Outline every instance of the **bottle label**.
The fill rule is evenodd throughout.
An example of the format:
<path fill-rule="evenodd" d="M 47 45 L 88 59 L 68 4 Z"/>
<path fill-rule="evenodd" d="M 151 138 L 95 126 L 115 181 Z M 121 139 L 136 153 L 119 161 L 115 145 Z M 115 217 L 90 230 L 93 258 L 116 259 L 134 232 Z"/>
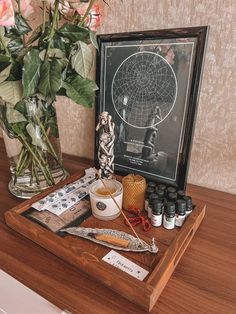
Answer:
<path fill-rule="evenodd" d="M 161 226 L 162 224 L 162 214 L 158 215 L 152 214 L 151 219 L 151 224 L 156 227 Z"/>
<path fill-rule="evenodd" d="M 190 215 L 192 212 L 192 210 L 188 210 L 188 212 L 186 209 L 186 217 Z"/>
<path fill-rule="evenodd" d="M 175 217 L 171 217 L 170 219 L 170 217 L 166 217 L 166 215 L 164 215 L 163 224 L 164 228 L 169 229 L 173 229 L 175 226 Z"/>
<path fill-rule="evenodd" d="M 183 227 L 182 226 L 186 217 L 186 215 L 180 215 L 176 214 L 175 221 L 175 225 L 179 227 Z"/>

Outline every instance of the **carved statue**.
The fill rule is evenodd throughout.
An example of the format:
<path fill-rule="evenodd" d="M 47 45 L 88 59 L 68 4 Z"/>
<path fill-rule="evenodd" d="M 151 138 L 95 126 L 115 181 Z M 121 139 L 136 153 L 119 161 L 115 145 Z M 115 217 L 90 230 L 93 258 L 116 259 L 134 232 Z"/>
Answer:
<path fill-rule="evenodd" d="M 114 171 L 114 147 L 115 135 L 114 131 L 115 125 L 113 121 L 112 123 L 112 117 L 108 114 L 110 113 L 104 111 L 100 115 L 98 124 L 96 128 L 96 131 L 100 131 L 99 144 L 98 154 L 98 158 L 100 166 L 99 173 L 101 177 L 112 178 Z"/>

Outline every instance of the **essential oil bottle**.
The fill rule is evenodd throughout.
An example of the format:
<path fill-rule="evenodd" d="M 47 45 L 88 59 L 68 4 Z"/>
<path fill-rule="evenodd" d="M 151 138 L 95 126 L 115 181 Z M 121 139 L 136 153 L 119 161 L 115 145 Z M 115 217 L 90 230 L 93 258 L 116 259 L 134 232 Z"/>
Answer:
<path fill-rule="evenodd" d="M 167 193 L 176 193 L 176 188 L 172 187 L 168 187 L 167 189 Z"/>
<path fill-rule="evenodd" d="M 193 210 L 193 206 L 192 199 L 190 196 L 186 196 L 182 199 L 184 199 L 186 203 L 186 217 L 191 214 L 192 210 Z"/>
<path fill-rule="evenodd" d="M 149 181 L 148 183 L 148 187 L 153 188 L 155 189 L 156 187 L 156 183 L 152 181 Z"/>
<path fill-rule="evenodd" d="M 176 202 L 177 200 L 177 193 L 168 193 L 168 196 L 167 197 L 169 202 Z"/>
<path fill-rule="evenodd" d="M 158 199 L 158 195 L 156 193 L 152 193 L 149 197 L 148 204 L 148 218 L 152 219 L 151 218 L 152 214 L 152 206 L 156 199 L 157 201 Z"/>
<path fill-rule="evenodd" d="M 185 196 L 185 192 L 182 190 L 178 190 L 177 193 L 178 199 L 184 199 Z"/>
<path fill-rule="evenodd" d="M 173 229 L 175 226 L 175 203 L 173 202 L 167 202 L 164 212 L 163 224 L 164 228 L 169 229 Z"/>
<path fill-rule="evenodd" d="M 186 204 L 185 200 L 179 199 L 178 201 L 177 199 L 176 206 L 176 210 L 175 221 L 175 225 L 179 227 L 183 227 L 182 226 L 186 217 Z"/>
<path fill-rule="evenodd" d="M 165 192 L 162 190 L 156 190 L 156 194 L 157 194 L 159 200 L 163 201 L 165 197 Z"/>
<path fill-rule="evenodd" d="M 161 200 L 155 200 L 154 202 L 153 200 L 152 209 L 151 222 L 152 226 L 157 227 L 161 226 L 162 224 L 163 208 L 163 204 Z"/>
<path fill-rule="evenodd" d="M 152 187 L 147 187 L 145 194 L 145 210 L 148 211 L 149 198 L 151 194 L 153 194 L 155 191 L 156 190 Z"/>
<path fill-rule="evenodd" d="M 165 192 L 167 188 L 166 185 L 162 184 L 160 184 L 156 186 L 156 190 L 160 190 Z"/>

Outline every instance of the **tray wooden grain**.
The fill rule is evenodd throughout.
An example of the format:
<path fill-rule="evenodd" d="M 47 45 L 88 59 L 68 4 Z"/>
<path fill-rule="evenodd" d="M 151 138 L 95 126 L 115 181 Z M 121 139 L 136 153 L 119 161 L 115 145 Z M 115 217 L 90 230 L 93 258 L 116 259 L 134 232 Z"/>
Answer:
<path fill-rule="evenodd" d="M 137 304 L 147 311 L 151 311 L 173 272 L 204 217 L 205 213 L 205 205 L 198 204 L 185 222 L 183 228 L 176 228 L 172 230 L 167 230 L 162 227 L 156 228 L 152 227 L 150 231 L 144 232 L 141 226 L 135 227 L 137 232 L 142 239 L 149 243 L 153 237 L 155 237 L 159 250 L 158 254 L 125 252 L 121 251 L 120 253 L 142 267 L 148 270 L 149 274 L 144 281 L 140 281 L 134 278 L 120 270 L 102 261 L 102 257 L 108 253 L 110 249 L 96 244 L 84 239 L 69 235 L 63 238 L 59 236 L 21 215 L 30 208 L 33 203 L 44 197 L 51 192 L 63 186 L 76 180 L 85 174 L 80 172 L 33 198 L 24 202 L 5 213 L 5 218 L 7 225 L 64 260 L 90 275 L 96 280 L 109 287 L 130 301 Z M 113 221 L 100 221 L 91 216 L 80 225 L 86 227 L 111 228 L 131 233 L 128 228 L 124 223 L 124 219 L 120 217 Z"/>

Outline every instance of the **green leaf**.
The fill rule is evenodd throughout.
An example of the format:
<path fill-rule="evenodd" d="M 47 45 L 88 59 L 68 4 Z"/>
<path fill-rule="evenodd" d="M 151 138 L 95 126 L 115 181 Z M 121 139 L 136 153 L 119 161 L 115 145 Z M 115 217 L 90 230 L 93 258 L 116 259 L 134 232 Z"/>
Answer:
<path fill-rule="evenodd" d="M 55 48 L 51 48 L 50 50 L 49 48 L 48 54 L 49 58 L 54 58 L 52 57 L 59 58 L 57 59 L 65 58 L 65 55 L 63 51 L 59 49 Z M 42 50 L 39 54 L 40 59 L 43 61 L 44 61 L 46 50 L 45 48 L 44 50 Z"/>
<path fill-rule="evenodd" d="M 42 24 L 38 26 L 31 34 L 27 42 L 27 46 L 31 45 L 32 43 L 38 39 L 39 39 L 39 38 L 42 34 L 42 32 L 43 24 Z M 45 26 L 48 27 L 48 22 L 47 23 L 46 21 Z"/>
<path fill-rule="evenodd" d="M 96 85 L 93 81 L 86 79 L 82 78 L 81 76 L 77 75 L 78 76 L 74 76 L 67 78 L 67 80 L 63 83 L 63 87 L 64 89 L 65 87 L 67 96 L 77 103 L 82 105 L 86 107 L 92 107 L 94 103 L 95 97 L 95 93 Z"/>
<path fill-rule="evenodd" d="M 33 124 L 29 123 L 26 127 L 26 129 L 32 140 L 32 144 L 38 147 L 40 147 L 44 150 L 47 150 L 47 147 L 45 143 L 42 138 L 40 130 L 40 128 L 37 124 L 34 128 Z"/>
<path fill-rule="evenodd" d="M 65 41 L 64 37 L 61 36 L 57 34 L 55 34 L 52 39 L 51 42 L 51 46 L 52 48 L 56 48 L 62 50 L 62 51 L 66 51 L 66 53 L 70 52 L 70 46 L 65 43 Z"/>
<path fill-rule="evenodd" d="M 36 116 L 40 119 L 43 115 L 42 104 L 41 102 L 38 104 L 35 103 L 35 99 L 32 99 L 30 96 L 29 98 L 25 98 L 16 103 L 16 104 L 14 107 L 14 109 L 18 111 L 25 117 L 27 121 L 33 120 L 35 115 Z"/>
<path fill-rule="evenodd" d="M 0 26 L 0 35 L 5 45 L 6 46 L 7 46 L 10 40 L 10 39 L 5 36 L 5 28 L 2 26 Z M 3 46 L 2 48 L 2 44 L 0 42 L 0 46 L 2 50 L 5 50 Z"/>
<path fill-rule="evenodd" d="M 0 84 L 0 94 L 2 98 L 6 101 L 10 102 L 13 106 L 14 105 L 19 101 L 22 99 L 22 92 L 23 90 L 22 83 L 19 79 L 19 81 L 6 81 Z"/>
<path fill-rule="evenodd" d="M 89 31 L 86 29 L 73 24 L 69 24 L 65 23 L 57 32 L 58 34 L 64 37 L 69 39 L 70 41 L 75 42 L 79 41 L 83 41 L 89 38 Z"/>
<path fill-rule="evenodd" d="M 86 79 L 91 69 L 93 60 L 92 52 L 88 45 L 81 41 L 80 41 L 77 43 L 78 49 L 75 53 L 71 58 L 71 62 L 72 68 L 74 68 L 76 72 L 80 75 Z"/>
<path fill-rule="evenodd" d="M 22 48 L 23 50 L 23 42 L 21 38 L 20 37 L 16 37 L 14 38 L 9 42 L 7 47 L 8 47 L 9 50 L 13 56 L 15 55 L 17 56 L 21 50 Z"/>
<path fill-rule="evenodd" d="M 16 124 L 11 124 L 11 127 L 15 134 L 15 136 L 19 136 L 20 134 L 24 133 L 26 125 L 27 125 L 27 122 L 23 121 L 25 122 L 14 123 Z"/>
<path fill-rule="evenodd" d="M 27 53 L 29 51 L 33 48 L 29 47 L 24 47 L 19 53 L 16 59 L 16 62 L 19 62 L 21 64 L 23 63 L 23 59 Z"/>
<path fill-rule="evenodd" d="M 9 124 L 18 123 L 18 122 L 22 122 L 26 121 L 25 117 L 17 110 L 15 110 L 12 106 L 8 104 L 7 106 L 6 117 Z"/>
<path fill-rule="evenodd" d="M 19 135 L 23 133 L 27 124 L 27 122 L 24 116 L 18 111 L 14 109 L 10 103 L 6 103 L 5 122 L 5 130 L 7 130 L 7 134 L 11 136 L 9 137 L 14 137 Z"/>
<path fill-rule="evenodd" d="M 22 79 L 23 83 L 24 97 L 26 97 L 35 93 L 36 92 L 40 77 L 40 73 L 41 61 L 39 55 L 39 51 L 35 49 L 32 49 L 25 55 L 24 60 L 23 74 Z"/>
<path fill-rule="evenodd" d="M 94 31 L 90 31 L 89 33 L 90 37 L 90 40 L 94 47 L 98 50 L 99 50 L 99 48 L 97 40 L 97 36 L 95 32 Z"/>
<path fill-rule="evenodd" d="M 4 82 L 8 77 L 9 77 L 12 66 L 10 61 L 10 57 L 5 55 L 0 55 L 0 83 Z"/>
<path fill-rule="evenodd" d="M 47 61 L 49 60 L 44 61 L 44 62 L 41 67 L 40 80 L 40 82 L 38 88 L 41 93 L 45 96 L 49 96 L 53 98 L 55 98 L 56 92 L 61 88 L 62 84 L 62 78 L 61 76 L 62 66 L 57 59 L 54 58 L 52 61 Z"/>
<path fill-rule="evenodd" d="M 0 72 L 6 68 L 10 63 L 10 58 L 9 56 L 0 54 Z"/>
<path fill-rule="evenodd" d="M 0 126 L 7 135 L 7 136 L 11 138 L 15 138 L 15 136 L 14 131 L 13 131 L 11 126 L 8 122 L 6 116 L 6 112 L 7 108 L 5 102 L 0 99 Z"/>
<path fill-rule="evenodd" d="M 7 80 L 10 81 L 17 81 L 22 79 L 22 67 L 20 63 L 18 62 L 14 62 L 13 60 L 11 71 L 9 76 Z"/>
<path fill-rule="evenodd" d="M 59 138 L 59 132 L 57 123 L 52 123 L 54 122 L 50 123 L 52 122 L 48 123 L 49 126 L 52 134 L 55 138 Z"/>
<path fill-rule="evenodd" d="M 27 117 L 28 115 L 27 111 L 27 107 L 26 100 L 24 99 L 19 101 L 15 104 L 14 109 L 21 113 L 24 117 Z"/>
<path fill-rule="evenodd" d="M 16 36 L 23 35 L 28 33 L 32 30 L 31 28 L 24 17 L 17 13 L 15 13 L 15 25 L 10 27 L 8 27 L 6 28 L 7 32 L 6 36 L 11 38 L 14 35 L 18 35 Z"/>
<path fill-rule="evenodd" d="M 10 65 L 8 65 L 5 69 L 0 72 L 0 83 L 4 82 L 9 76 L 11 71 L 12 65 L 11 63 Z"/>

